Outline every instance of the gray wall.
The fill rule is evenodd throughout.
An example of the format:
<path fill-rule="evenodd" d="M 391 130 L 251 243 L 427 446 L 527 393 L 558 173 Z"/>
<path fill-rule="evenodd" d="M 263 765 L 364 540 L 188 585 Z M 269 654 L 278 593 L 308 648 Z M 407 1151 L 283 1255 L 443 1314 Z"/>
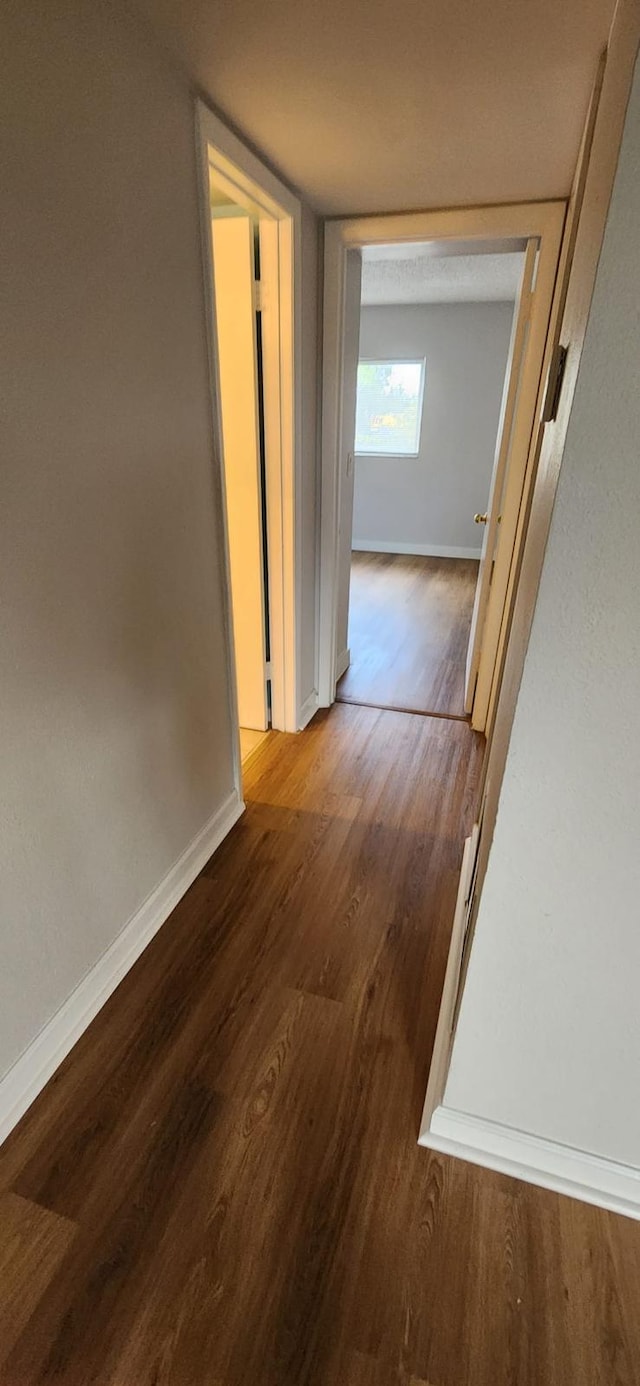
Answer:
<path fill-rule="evenodd" d="M 357 546 L 376 548 L 378 540 L 401 551 L 436 552 L 450 549 L 479 554 L 481 537 L 473 519 L 474 512 L 486 509 L 513 313 L 513 303 L 468 303 L 363 308 L 361 316 L 360 357 L 382 358 L 426 356 L 426 382 L 419 458 L 356 457 L 355 474 L 353 538 Z"/>
<path fill-rule="evenodd" d="M 640 75 L 637 71 L 587 332 L 529 648 L 445 1098 L 446 1104 L 640 1169 L 640 1006 L 637 999 L 640 970 L 640 739 L 638 725 L 640 678 L 640 385 L 638 369 L 640 358 Z"/>
<path fill-rule="evenodd" d="M 223 593 L 209 405 L 209 384 L 196 176 L 193 101 L 186 78 L 171 69 L 140 22 L 128 19 L 125 7 L 19 0 L 4 11 L 6 172 L 3 181 L 3 238 L 11 275 L 3 309 L 3 377 L 8 383 L 7 431 L 3 440 L 0 575 L 3 602 L 0 964 L 0 1075 L 19 1056 L 223 802 L 232 787 L 231 733 L 223 631 Z M 305 476 L 303 507 L 311 551 L 305 548 L 305 672 L 313 688 L 315 627 L 315 217 L 306 216 L 304 273 L 310 329 L 305 340 Z"/>

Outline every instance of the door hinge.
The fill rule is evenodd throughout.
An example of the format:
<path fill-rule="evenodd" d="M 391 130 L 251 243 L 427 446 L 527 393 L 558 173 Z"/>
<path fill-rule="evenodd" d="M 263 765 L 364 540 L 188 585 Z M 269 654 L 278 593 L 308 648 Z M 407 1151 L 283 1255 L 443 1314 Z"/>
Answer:
<path fill-rule="evenodd" d="M 254 280 L 254 295 L 255 311 L 258 312 L 262 311 L 263 307 L 263 301 L 262 284 L 260 280 Z"/>
<path fill-rule="evenodd" d="M 557 417 L 558 410 L 565 372 L 568 348 L 559 344 L 555 348 L 550 367 L 542 418 L 543 423 L 554 421 Z"/>
<path fill-rule="evenodd" d="M 265 661 L 265 680 L 267 681 L 272 678 L 272 670 L 271 661 Z"/>

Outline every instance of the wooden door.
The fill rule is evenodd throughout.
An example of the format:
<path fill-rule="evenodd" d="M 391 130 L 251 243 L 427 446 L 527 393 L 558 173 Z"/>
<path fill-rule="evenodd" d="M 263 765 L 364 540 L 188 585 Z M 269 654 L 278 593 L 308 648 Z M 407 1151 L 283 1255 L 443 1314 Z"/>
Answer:
<path fill-rule="evenodd" d="M 522 398 L 522 384 L 538 250 L 537 239 L 527 241 L 522 277 L 513 322 L 496 445 L 495 457 L 486 516 L 482 521 L 484 528 L 482 549 L 467 656 L 465 683 L 465 710 L 472 714 L 485 632 L 485 625 L 490 595 L 496 549 L 499 541 L 506 542 L 500 527 L 504 492 L 515 449 L 519 446 L 526 462 L 530 433 L 525 426 L 519 428 L 518 414 L 527 406 Z M 474 723 L 478 730 L 485 730 L 475 718 Z M 505 536 L 508 543 L 512 536 Z"/>
<path fill-rule="evenodd" d="M 239 721 L 244 728 L 265 730 L 268 725 L 263 519 L 257 357 L 254 258 L 254 224 L 245 213 L 212 219 L 216 330 L 224 461 L 224 474 Z"/>

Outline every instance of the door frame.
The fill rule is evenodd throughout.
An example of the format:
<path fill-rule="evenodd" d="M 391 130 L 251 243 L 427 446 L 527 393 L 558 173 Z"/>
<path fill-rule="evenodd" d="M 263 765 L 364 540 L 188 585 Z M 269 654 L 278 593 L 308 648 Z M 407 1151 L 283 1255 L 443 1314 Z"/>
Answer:
<path fill-rule="evenodd" d="M 265 732 L 270 724 L 268 700 L 268 611 L 266 585 L 266 557 L 264 463 L 260 421 L 261 406 L 256 293 L 256 229 L 277 237 L 274 223 L 258 222 L 242 208 L 226 206 L 212 208 L 211 230 L 216 301 L 216 340 L 220 378 L 223 450 L 222 469 L 225 485 L 225 513 L 229 543 L 231 601 L 239 720 L 241 727 Z"/>
<path fill-rule="evenodd" d="M 567 202 L 559 200 L 526 204 L 511 204 L 357 217 L 331 220 L 325 224 L 323 331 L 323 388 L 322 409 L 320 591 L 318 683 L 319 705 L 328 707 L 336 698 L 336 626 L 339 577 L 338 564 L 338 535 L 343 472 L 341 453 L 342 384 L 344 367 L 346 252 L 372 245 L 420 241 L 442 242 L 469 241 L 491 245 L 495 242 L 519 243 L 535 237 L 540 242 L 536 286 L 543 285 L 544 292 L 534 298 L 530 332 L 535 338 L 535 358 L 539 365 L 538 378 L 542 377 L 553 287 L 558 266 Z M 514 561 L 513 550 L 505 556 L 503 542 L 503 565 L 508 574 Z M 522 508 L 522 491 L 528 475 L 524 467 L 516 513 Z M 536 392 L 531 400 L 531 433 L 534 427 Z"/>
<path fill-rule="evenodd" d="M 504 636 L 504 654 L 499 685 L 492 692 L 494 712 L 484 765 L 480 799 L 483 807 L 483 831 L 480 837 L 474 910 L 470 925 L 473 933 L 489 858 L 514 719 L 543 568 L 546 547 L 585 338 L 601 248 L 603 241 L 640 40 L 640 8 L 637 0 L 618 0 L 607 45 L 601 56 L 585 124 L 569 202 L 546 353 L 548 367 L 543 379 L 529 462 L 532 477 L 527 511 L 520 520 L 526 531 L 513 577 L 514 595 Z M 550 420 L 543 417 L 548 375 L 561 343 L 567 350 L 565 371 L 556 413 Z"/>
<path fill-rule="evenodd" d="M 270 639 L 271 716 L 273 728 L 293 732 L 301 726 L 300 690 L 301 602 L 301 433 L 302 209 L 300 201 L 252 151 L 199 99 L 196 103 L 196 139 L 202 247 L 206 297 L 206 322 L 210 369 L 210 387 L 215 465 L 216 504 L 220 517 L 224 569 L 226 646 L 232 723 L 234 730 L 234 770 L 237 787 L 241 786 L 241 763 L 232 617 L 229 554 L 224 488 L 219 375 L 215 323 L 215 294 L 211 238 L 210 169 L 217 184 L 241 206 L 273 224 L 277 231 L 276 251 L 261 268 L 262 345 L 265 381 L 265 453 Z"/>
<path fill-rule="evenodd" d="M 465 676 L 465 712 L 471 716 L 474 727 L 485 731 L 488 711 L 486 696 L 481 698 L 488 662 L 492 678 L 497 651 L 494 644 L 488 660 L 481 657 L 487 646 L 485 630 L 495 583 L 497 554 L 511 556 L 515 537 L 514 516 L 509 514 L 509 500 L 514 497 L 519 510 L 522 483 L 531 433 L 531 406 L 538 393 L 540 374 L 539 363 L 531 331 L 531 307 L 538 271 L 538 240 L 529 238 L 522 253 L 523 265 L 512 318 L 511 336 L 503 384 L 502 399 L 496 439 L 494 460 L 484 520 L 484 530 L 467 653 Z M 553 285 L 553 281 L 547 283 L 547 295 L 550 308 Z M 507 522 L 508 543 L 502 542 Z"/>

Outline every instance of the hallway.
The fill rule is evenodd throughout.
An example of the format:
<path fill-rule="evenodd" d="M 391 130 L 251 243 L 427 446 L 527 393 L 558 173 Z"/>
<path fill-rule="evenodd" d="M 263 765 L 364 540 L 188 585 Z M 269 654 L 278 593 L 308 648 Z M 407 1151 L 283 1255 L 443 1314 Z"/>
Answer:
<path fill-rule="evenodd" d="M 416 1136 L 438 1010 L 462 848 L 477 793 L 482 743 L 462 723 L 338 705 L 297 737 L 273 733 L 250 759 L 245 814 L 0 1153 L 0 1261 L 9 1298 L 0 1306 L 1 1386 L 88 1386 L 401 1386 L 557 1386 L 632 1383 L 640 1345 L 637 1309 L 640 1249 L 634 1223 L 416 1147 Z"/>
<path fill-rule="evenodd" d="M 465 665 L 478 569 L 477 560 L 356 552 L 352 556 L 349 620 L 350 667 L 338 683 L 338 700 L 440 715 L 464 716 Z"/>

